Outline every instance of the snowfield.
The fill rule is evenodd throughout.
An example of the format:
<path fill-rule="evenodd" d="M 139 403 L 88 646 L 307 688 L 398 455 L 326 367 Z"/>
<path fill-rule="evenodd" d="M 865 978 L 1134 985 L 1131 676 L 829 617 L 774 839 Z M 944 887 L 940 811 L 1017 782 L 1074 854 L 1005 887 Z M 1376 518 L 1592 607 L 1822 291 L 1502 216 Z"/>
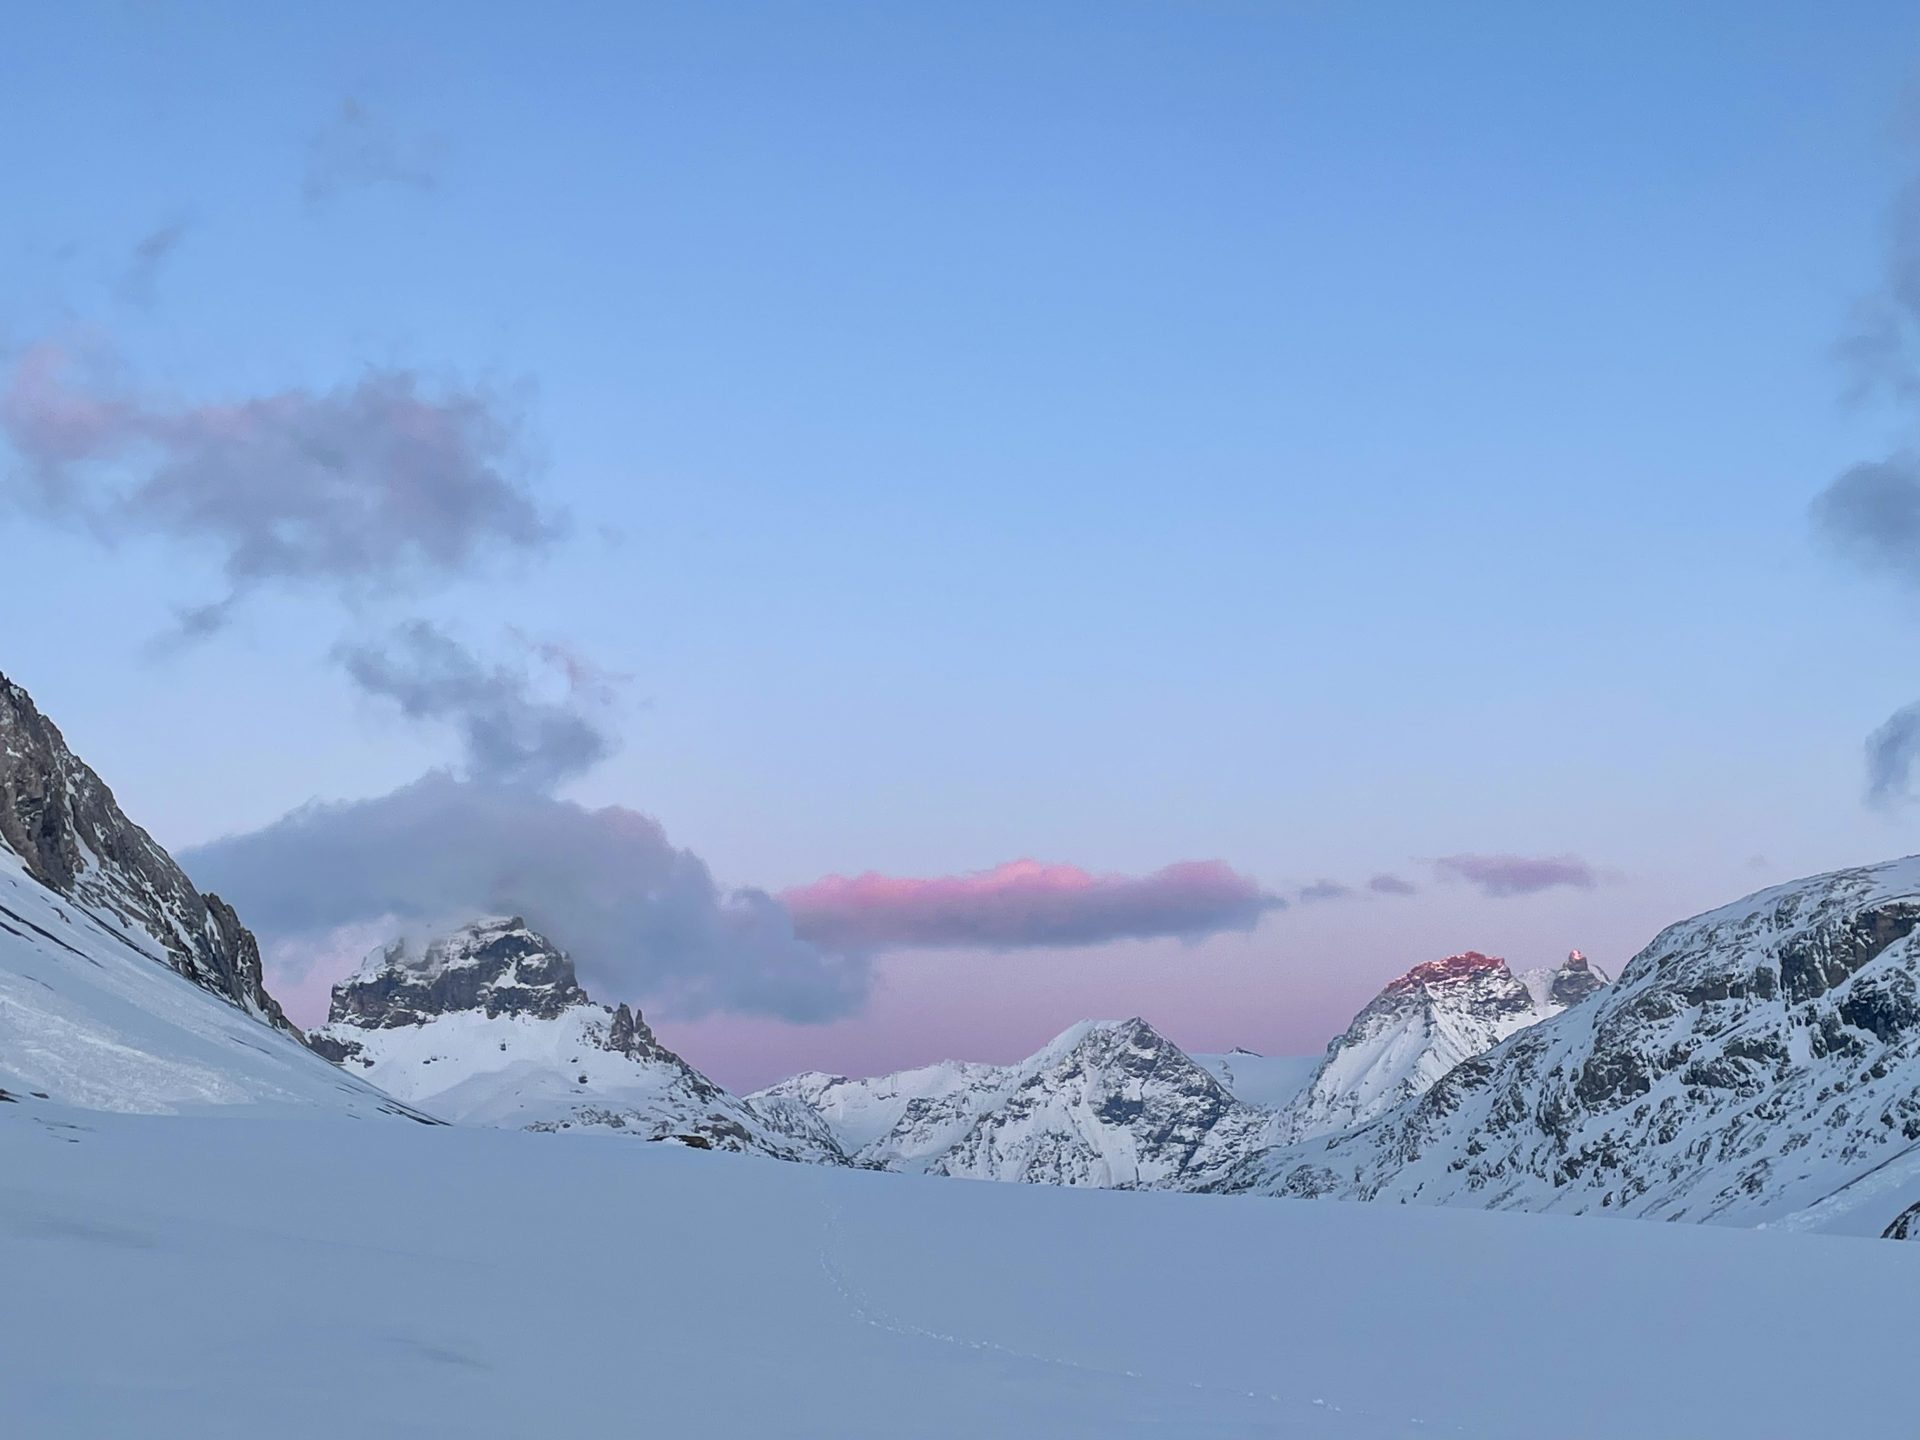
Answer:
<path fill-rule="evenodd" d="M 1920 1246 L 1782 1233 L 1406 1207 L 1008 1186 L 817 1167 L 590 1135 L 563 1137 L 324 1115 L 139 1116 L 79 1111 L 33 1100 L 0 1105 L 0 1427 L 5 1436 L 386 1437 L 899 1437 L 1484 1437 L 1488 1440 L 1684 1440 L 1912 1436 L 1911 1361 L 1920 1343 Z"/>

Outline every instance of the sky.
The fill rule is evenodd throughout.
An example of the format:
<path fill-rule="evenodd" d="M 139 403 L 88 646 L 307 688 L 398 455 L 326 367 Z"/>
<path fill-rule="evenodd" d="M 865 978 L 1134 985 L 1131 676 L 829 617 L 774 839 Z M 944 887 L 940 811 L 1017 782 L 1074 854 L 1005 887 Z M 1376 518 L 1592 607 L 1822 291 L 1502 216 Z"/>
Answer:
<path fill-rule="evenodd" d="M 1666 924 L 1772 882 L 1914 850 L 1907 779 L 1920 737 L 1920 484 L 1913 335 L 1920 308 L 1920 13 L 1905 5 L 824 4 L 88 5 L 22 9 L 0 63 L 0 504 L 11 618 L 0 657 L 147 828 L 263 935 L 277 993 L 315 1020 L 331 978 L 389 935 L 511 905 L 572 948 L 597 999 L 639 1003 L 667 1040 L 726 1083 L 1025 1054 L 1078 1018 L 1142 1014 L 1188 1048 L 1315 1052 L 1392 975 L 1468 947 L 1538 966 L 1577 946 L 1614 971 Z"/>

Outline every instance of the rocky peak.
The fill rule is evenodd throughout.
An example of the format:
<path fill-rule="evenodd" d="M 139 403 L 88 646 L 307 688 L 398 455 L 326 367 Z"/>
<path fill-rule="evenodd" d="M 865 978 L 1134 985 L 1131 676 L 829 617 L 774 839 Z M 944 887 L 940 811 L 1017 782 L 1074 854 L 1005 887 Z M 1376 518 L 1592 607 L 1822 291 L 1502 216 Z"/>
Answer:
<path fill-rule="evenodd" d="M 404 939 L 372 951 L 355 974 L 334 988 L 328 1022 L 372 1029 L 424 1024 L 433 1017 L 472 1010 L 493 1017 L 506 1014 L 553 1019 L 572 1006 L 591 1003 L 578 983 L 570 956 L 516 917 L 476 920 L 431 941 L 420 952 Z M 622 1005 L 612 1023 L 624 1046 L 654 1042 L 650 1031 Z"/>
<path fill-rule="evenodd" d="M 139 936 L 149 937 L 164 953 L 166 963 L 187 978 L 281 1028 L 298 1035 L 264 987 L 258 946 L 230 907 L 213 895 L 203 895 L 150 835 L 127 818 L 100 777 L 72 753 L 57 727 L 40 713 L 25 690 L 0 675 L 0 845 L 13 852 L 38 883 L 75 903 L 117 940 L 143 949 Z"/>
<path fill-rule="evenodd" d="M 1607 977 L 1593 966 L 1582 952 L 1576 949 L 1570 952 L 1565 962 L 1552 973 L 1547 990 L 1547 999 L 1552 1006 L 1562 1009 L 1568 1008 L 1605 987 L 1609 982 Z"/>
<path fill-rule="evenodd" d="M 1561 967 L 1516 976 L 1504 959 L 1473 950 L 1417 965 L 1386 985 L 1331 1045 L 1319 1069 L 1287 1113 L 1284 1131 L 1296 1140 L 1361 1124 L 1426 1091 L 1457 1065 L 1487 1051 L 1521 1029 L 1561 1012 L 1607 982 L 1576 950 Z"/>
<path fill-rule="evenodd" d="M 1499 993 L 1514 978 L 1504 959 L 1473 951 L 1467 951 L 1437 960 L 1416 965 L 1383 988 L 1382 997 L 1391 997 L 1453 990 L 1471 986 Z"/>

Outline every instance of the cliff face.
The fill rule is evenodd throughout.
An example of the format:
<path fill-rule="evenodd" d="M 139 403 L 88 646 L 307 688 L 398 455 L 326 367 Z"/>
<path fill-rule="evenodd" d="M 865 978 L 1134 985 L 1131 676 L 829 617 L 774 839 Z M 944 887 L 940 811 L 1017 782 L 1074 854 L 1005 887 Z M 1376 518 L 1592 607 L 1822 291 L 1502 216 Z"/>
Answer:
<path fill-rule="evenodd" d="M 0 843 L 18 857 L 33 880 L 85 910 L 111 933 L 143 932 L 162 946 L 177 972 L 282 1030 L 299 1035 L 265 988 L 257 943 L 230 907 L 214 895 L 202 895 L 163 849 L 123 813 L 103 780 L 70 750 L 57 727 L 40 712 L 23 689 L 0 676 Z"/>

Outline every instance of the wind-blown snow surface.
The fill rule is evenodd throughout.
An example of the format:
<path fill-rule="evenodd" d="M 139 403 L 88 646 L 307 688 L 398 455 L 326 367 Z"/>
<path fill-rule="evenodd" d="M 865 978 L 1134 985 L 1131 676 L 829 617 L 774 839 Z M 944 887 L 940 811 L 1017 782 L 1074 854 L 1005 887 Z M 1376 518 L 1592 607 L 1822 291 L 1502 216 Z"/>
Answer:
<path fill-rule="evenodd" d="M 266 1122 L 91 1114 L 25 1103 L 0 1112 L 0 1435 L 136 1435 L 154 1440 L 660 1435 L 682 1440 L 1044 1440 L 1301 1436 L 1351 1440 L 1586 1440 L 1908 1436 L 1913 1430 L 1911 1359 L 1920 1340 L 1920 1247 L 1772 1233 L 1428 1209 L 964 1184 L 584 1137 L 306 1118 Z"/>

